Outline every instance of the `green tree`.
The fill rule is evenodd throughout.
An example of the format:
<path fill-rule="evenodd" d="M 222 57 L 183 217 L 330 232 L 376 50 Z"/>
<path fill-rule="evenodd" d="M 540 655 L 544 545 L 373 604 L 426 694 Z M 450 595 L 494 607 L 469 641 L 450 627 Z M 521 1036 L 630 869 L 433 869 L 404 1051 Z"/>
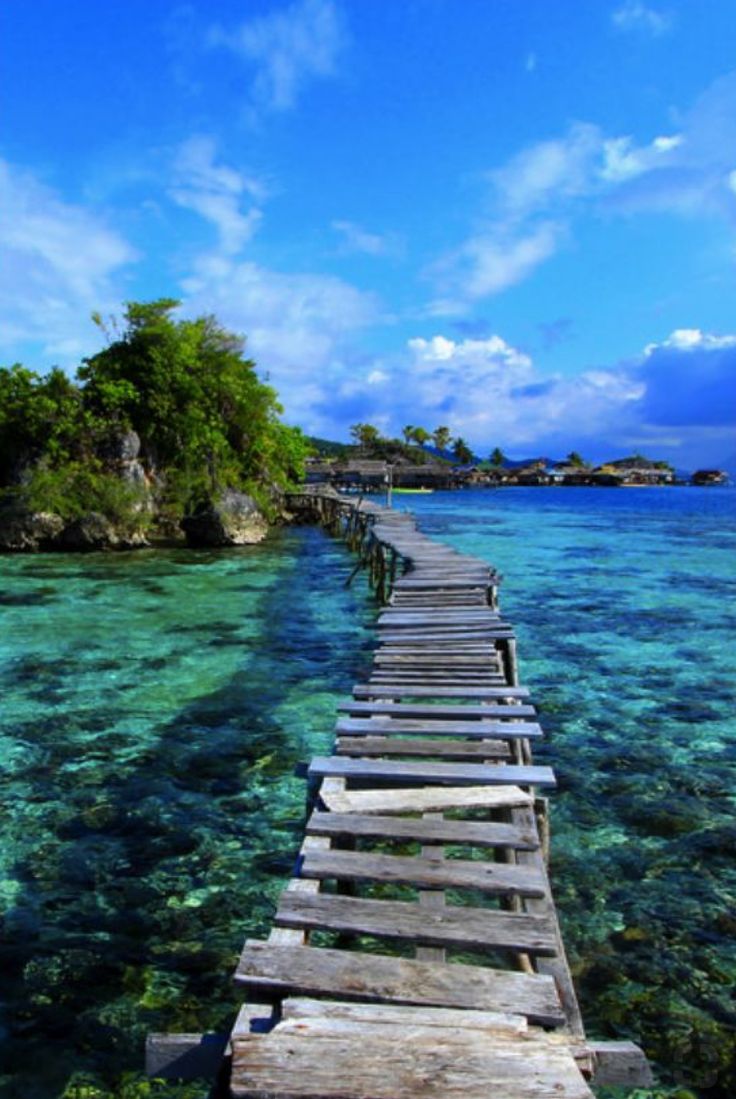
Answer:
<path fill-rule="evenodd" d="M 423 448 L 429 441 L 432 438 L 431 433 L 421 426 L 418 426 L 413 429 L 413 440 L 418 446 Z"/>
<path fill-rule="evenodd" d="M 453 443 L 452 450 L 456 460 L 459 464 L 464 465 L 469 464 L 473 458 L 473 452 L 462 437 L 457 437 Z"/>
<path fill-rule="evenodd" d="M 573 451 L 568 454 L 567 459 L 568 464 L 577 468 L 584 468 L 588 464 L 577 451 Z"/>
<path fill-rule="evenodd" d="M 502 450 L 497 445 L 490 454 L 489 459 L 493 467 L 504 467 L 506 460 L 506 458 Z"/>
<path fill-rule="evenodd" d="M 83 383 L 83 405 L 92 431 L 98 438 L 115 431 L 134 429 L 141 438 L 143 455 L 151 467 L 178 473 L 181 484 L 188 480 L 193 494 L 207 495 L 226 487 L 282 486 L 299 476 L 308 447 L 300 432 L 281 423 L 275 390 L 258 379 L 253 361 L 244 357 L 244 339 L 224 329 L 212 315 L 190 320 L 176 320 L 172 315 L 179 303 L 171 298 L 145 303 L 129 303 L 117 338 L 97 354 L 85 360 L 77 375 Z"/>
<path fill-rule="evenodd" d="M 439 426 L 433 431 L 432 436 L 433 441 L 436 448 L 441 451 L 445 451 L 449 445 L 451 437 L 451 433 L 449 427 L 445 426 Z"/>
<path fill-rule="evenodd" d="M 68 459 L 82 448 L 81 396 L 78 388 L 66 374 L 55 367 L 44 377 L 16 363 L 11 368 L 0 368 L 0 484 L 5 485 L 17 481 L 27 468 L 45 455 L 54 465 Z"/>
<path fill-rule="evenodd" d="M 402 430 L 403 437 L 406 444 L 410 444 L 413 440 L 414 434 L 415 429 L 413 425 L 406 425 Z"/>
<path fill-rule="evenodd" d="M 361 422 L 351 426 L 350 433 L 353 439 L 363 450 L 367 452 L 377 445 L 381 439 L 380 431 L 373 425 Z"/>

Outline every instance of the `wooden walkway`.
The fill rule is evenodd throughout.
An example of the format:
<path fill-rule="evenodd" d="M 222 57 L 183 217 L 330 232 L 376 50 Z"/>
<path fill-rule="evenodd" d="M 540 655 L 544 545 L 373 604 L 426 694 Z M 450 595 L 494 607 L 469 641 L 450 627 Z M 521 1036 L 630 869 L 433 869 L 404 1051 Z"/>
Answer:
<path fill-rule="evenodd" d="M 268 940 L 246 942 L 235 977 L 248 996 L 233 1031 L 230 1094 L 237 1099 L 578 1099 L 593 1096 L 588 1083 L 596 1067 L 596 1050 L 586 1040 L 558 924 L 546 867 L 546 806 L 537 793 L 555 787 L 553 770 L 533 764 L 532 745 L 543 734 L 527 690 L 518 684 L 514 632 L 498 611 L 495 574 L 486 564 L 422 536 L 410 515 L 368 503 L 319 497 L 321 519 L 342 533 L 370 566 L 374 582 L 388 601 L 378 620 L 378 642 L 370 675 L 338 708 L 334 755 L 312 759 L 313 806 L 294 876 L 282 893 Z"/>

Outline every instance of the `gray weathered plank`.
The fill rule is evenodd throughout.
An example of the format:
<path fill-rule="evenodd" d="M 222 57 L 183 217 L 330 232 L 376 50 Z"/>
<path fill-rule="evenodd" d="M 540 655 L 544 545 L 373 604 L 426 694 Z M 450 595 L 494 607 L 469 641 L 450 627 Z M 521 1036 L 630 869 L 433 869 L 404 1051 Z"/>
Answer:
<path fill-rule="evenodd" d="M 355 715 L 382 715 L 386 716 L 440 719 L 450 718 L 499 720 L 505 718 L 513 720 L 536 717 L 536 708 L 530 705 L 494 703 L 490 701 L 487 705 L 438 703 L 425 702 L 421 703 L 411 703 L 351 700 L 338 702 L 337 712 Z"/>
<path fill-rule="evenodd" d="M 434 911 L 405 902 L 364 899 L 320 893 L 311 895 L 284 891 L 279 900 L 275 921 L 280 926 L 313 930 L 319 929 L 405 940 L 429 946 L 456 946 L 474 950 L 505 949 L 543 955 L 553 955 L 558 946 L 548 918 L 497 910 L 453 906 Z"/>
<path fill-rule="evenodd" d="M 337 838 L 369 838 L 401 842 L 442 843 L 481 848 L 509 847 L 522 850 L 534 850 L 540 846 L 535 826 L 524 829 L 506 823 L 458 820 L 371 816 L 348 813 L 338 813 L 315 810 L 308 821 L 306 833 Z"/>
<path fill-rule="evenodd" d="M 333 996 L 351 1000 L 515 1012 L 543 1025 L 560 1025 L 564 1018 L 552 978 L 462 964 L 439 965 L 384 955 L 315 947 L 279 946 L 248 940 L 243 950 L 235 976 L 236 982 L 259 992 L 276 996 L 288 993 Z"/>
<path fill-rule="evenodd" d="M 490 759 L 508 760 L 511 755 L 508 743 L 496 740 L 477 740 L 470 742 L 461 740 L 420 738 L 400 738 L 389 735 L 384 736 L 338 737 L 336 744 L 337 754 L 349 756 L 380 756 L 384 757 L 399 756 L 441 759 L 460 762 L 479 761 Z"/>
<path fill-rule="evenodd" d="M 448 719 L 440 721 L 427 718 L 421 719 L 380 717 L 380 719 L 372 718 L 342 718 L 337 721 L 335 731 L 340 736 L 371 736 L 385 734 L 395 734 L 407 736 L 459 736 L 471 738 L 526 739 L 540 738 L 543 734 L 540 725 L 528 722 L 492 721 L 464 721 Z"/>
<path fill-rule="evenodd" d="M 492 1095 L 508 1099 L 592 1099 L 591 1092 L 578 1069 L 570 1049 L 545 1040 L 542 1036 L 500 1034 L 494 1038 L 471 1031 L 446 1030 L 441 1041 L 437 1034 L 413 1036 L 411 1043 L 398 1042 L 395 1035 L 374 1037 L 367 1023 L 360 1033 L 333 1036 L 274 1031 L 266 1036 L 248 1035 L 234 1040 L 231 1085 L 233 1099 L 488 1099 Z"/>
<path fill-rule="evenodd" d="M 302 877 L 320 880 L 334 879 L 356 881 L 408 884 L 424 889 L 446 889 L 451 888 L 475 890 L 493 895 L 505 895 L 514 894 L 525 897 L 536 897 L 545 895 L 546 881 L 541 875 L 526 867 L 483 860 L 438 859 L 335 850 L 306 852 L 299 860 L 298 869 Z"/>
<path fill-rule="evenodd" d="M 380 782 L 384 781 L 409 782 L 427 784 L 436 783 L 456 785 L 510 784 L 555 786 L 555 780 L 552 768 L 545 766 L 532 766 L 465 764 L 371 760 L 359 760 L 347 758 L 318 756 L 312 759 L 308 772 L 310 777 L 338 776 Z"/>
<path fill-rule="evenodd" d="M 487 699 L 524 699 L 529 697 L 529 688 L 503 686 L 483 688 L 465 689 L 464 687 L 450 688 L 438 692 L 432 687 L 413 686 L 411 690 L 386 686 L 373 686 L 369 684 L 356 684 L 353 689 L 353 695 L 355 699 L 370 698 L 393 698 L 407 696 L 420 698 L 433 697 L 449 698 L 454 697 L 461 697 Z"/>

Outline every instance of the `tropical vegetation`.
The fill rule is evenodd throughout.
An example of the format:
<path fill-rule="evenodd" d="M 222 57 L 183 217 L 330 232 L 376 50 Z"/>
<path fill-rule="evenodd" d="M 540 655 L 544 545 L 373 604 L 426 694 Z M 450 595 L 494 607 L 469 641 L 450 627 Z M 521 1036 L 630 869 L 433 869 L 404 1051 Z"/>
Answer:
<path fill-rule="evenodd" d="M 150 302 L 128 304 L 121 322 L 94 317 L 107 345 L 82 362 L 73 379 L 56 367 L 44 376 L 19 364 L 0 370 L 0 486 L 35 511 L 50 511 L 67 520 L 91 511 L 141 524 L 160 514 L 176 520 L 225 489 L 246 490 L 268 509 L 277 493 L 301 478 L 309 445 L 299 429 L 285 426 L 275 391 L 257 377 L 254 361 L 244 356 L 245 340 L 223 328 L 212 315 L 191 320 L 175 318 L 178 301 L 166 298 Z M 121 479 L 121 447 L 129 437 L 134 436 L 138 478 Z"/>

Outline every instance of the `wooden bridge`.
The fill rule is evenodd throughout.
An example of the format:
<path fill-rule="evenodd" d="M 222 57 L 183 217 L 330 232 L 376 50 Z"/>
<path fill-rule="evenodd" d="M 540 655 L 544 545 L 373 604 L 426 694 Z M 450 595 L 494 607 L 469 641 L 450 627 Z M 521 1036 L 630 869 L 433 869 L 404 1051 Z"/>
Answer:
<path fill-rule="evenodd" d="M 314 492 L 292 501 L 344 536 L 358 553 L 384 602 L 371 674 L 338 707 L 335 754 L 310 761 L 311 810 L 293 878 L 282 893 L 267 940 L 245 942 L 235 977 L 247 996 L 230 1037 L 224 1094 L 241 1099 L 582 1099 L 593 1096 L 589 1082 L 634 1086 L 652 1081 L 645 1058 L 633 1044 L 587 1042 L 565 953 L 547 872 L 548 826 L 544 792 L 556 784 L 551 768 L 533 763 L 532 745 L 543 734 L 527 689 L 519 685 L 514 632 L 498 611 L 497 577 L 487 564 L 426 538 L 408 513 Z M 187 1048 L 153 1040 L 149 1068 L 175 1075 Z"/>

